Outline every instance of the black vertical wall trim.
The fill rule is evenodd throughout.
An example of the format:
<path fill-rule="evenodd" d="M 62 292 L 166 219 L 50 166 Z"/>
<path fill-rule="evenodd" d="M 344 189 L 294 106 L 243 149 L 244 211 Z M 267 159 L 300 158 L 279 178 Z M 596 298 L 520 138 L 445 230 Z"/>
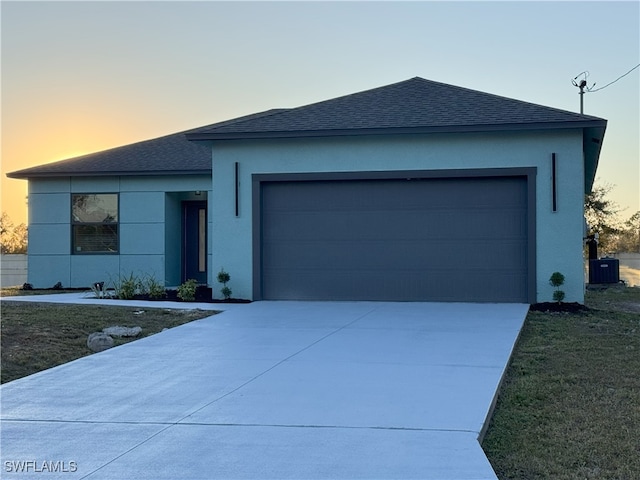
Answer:
<path fill-rule="evenodd" d="M 261 178 L 252 173 L 252 196 L 251 200 L 252 210 L 252 228 L 253 232 L 252 236 L 253 276 L 253 300 L 262 300 L 262 209 L 262 187 Z"/>
<path fill-rule="evenodd" d="M 534 166 L 533 168 L 525 169 L 527 177 L 528 193 L 528 199 L 527 203 L 528 213 L 527 217 L 528 223 L 527 229 L 528 231 L 527 239 L 528 281 L 528 293 L 529 303 L 533 304 L 537 302 L 537 233 L 536 229 L 537 221 L 536 217 L 537 213 L 536 204 L 537 206 L 537 170 Z"/>
<path fill-rule="evenodd" d="M 555 212 L 557 211 L 557 182 L 556 159 L 556 153 L 552 153 L 552 211 Z"/>
<path fill-rule="evenodd" d="M 239 166 L 238 162 L 235 162 L 235 216 L 238 217 L 239 215 Z"/>

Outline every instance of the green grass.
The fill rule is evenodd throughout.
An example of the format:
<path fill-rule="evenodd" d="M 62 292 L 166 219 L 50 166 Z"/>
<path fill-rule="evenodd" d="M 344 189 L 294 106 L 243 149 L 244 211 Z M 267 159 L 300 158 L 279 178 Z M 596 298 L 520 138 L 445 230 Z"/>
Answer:
<path fill-rule="evenodd" d="M 500 479 L 640 479 L 640 288 L 612 289 L 587 293 L 586 305 L 592 310 L 578 314 L 529 312 L 499 395 L 495 411 L 482 445 Z"/>
<path fill-rule="evenodd" d="M 114 325 L 142 327 L 142 334 L 134 339 L 114 339 L 118 345 L 137 339 L 198 319 L 212 315 L 217 312 L 197 310 L 155 309 L 99 305 L 81 305 L 19 302 L 2 300 L 0 304 L 1 324 L 1 367 L 0 382 L 5 383 L 70 361 L 92 353 L 85 344 L 89 334 Z"/>

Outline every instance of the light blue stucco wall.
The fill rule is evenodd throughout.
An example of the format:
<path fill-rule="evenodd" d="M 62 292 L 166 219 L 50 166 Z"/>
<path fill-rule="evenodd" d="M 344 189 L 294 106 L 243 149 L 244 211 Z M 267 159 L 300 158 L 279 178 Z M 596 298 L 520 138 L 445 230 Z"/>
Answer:
<path fill-rule="evenodd" d="M 212 217 L 210 247 L 213 257 L 213 270 L 217 271 L 223 266 L 231 275 L 231 287 L 235 297 L 252 298 L 253 287 L 252 240 L 252 174 L 267 173 L 339 172 L 362 171 L 466 169 L 524 167 L 537 167 L 536 210 L 537 279 L 536 283 L 537 301 L 551 301 L 553 290 L 547 281 L 554 271 L 561 271 L 566 276 L 566 301 L 584 302 L 583 248 L 583 173 L 582 132 L 578 130 L 557 131 L 370 137 L 345 137 L 215 142 L 213 148 L 213 185 L 210 200 L 215 207 L 215 213 Z M 552 212 L 551 153 L 557 155 L 557 212 Z M 239 166 L 239 216 L 235 217 L 235 161 Z"/>
<path fill-rule="evenodd" d="M 121 276 L 136 275 L 142 277 L 150 275 L 160 282 L 172 286 L 178 285 L 180 276 L 181 236 L 180 201 L 194 199 L 205 199 L 211 187 L 211 177 L 207 175 L 185 176 L 109 177 L 79 177 L 48 179 L 30 179 L 29 184 L 29 265 L 28 282 L 37 288 L 46 288 L 60 282 L 66 287 L 89 287 L 93 282 L 114 280 Z M 71 193 L 119 193 L 119 255 L 92 254 L 71 255 Z M 194 191 L 201 191 L 204 195 L 196 197 Z M 167 217 L 167 211 L 174 212 Z"/>

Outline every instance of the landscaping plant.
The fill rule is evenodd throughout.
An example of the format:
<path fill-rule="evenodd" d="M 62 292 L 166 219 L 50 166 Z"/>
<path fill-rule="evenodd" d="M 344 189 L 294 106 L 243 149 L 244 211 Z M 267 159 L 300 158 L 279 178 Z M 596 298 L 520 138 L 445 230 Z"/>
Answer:
<path fill-rule="evenodd" d="M 91 285 L 91 290 L 95 296 L 95 298 L 103 298 L 106 296 L 105 283 L 106 282 L 96 282 Z"/>
<path fill-rule="evenodd" d="M 148 275 L 144 282 L 146 290 L 148 294 L 150 299 L 163 299 L 166 295 L 166 290 L 164 286 L 159 283 L 153 275 Z"/>
<path fill-rule="evenodd" d="M 551 276 L 549 282 L 552 286 L 556 288 L 553 295 L 553 300 L 560 303 L 564 300 L 565 296 L 565 292 L 558 288 L 563 285 L 565 278 L 563 274 L 559 272 L 554 272 Z"/>
<path fill-rule="evenodd" d="M 230 280 L 230 274 L 223 269 L 218 273 L 217 278 L 219 283 L 223 284 L 223 289 L 222 287 L 221 292 L 225 299 L 229 300 L 233 291 L 226 285 Z"/>
<path fill-rule="evenodd" d="M 132 273 L 130 273 L 128 277 L 124 277 L 120 276 L 116 281 L 112 281 L 113 286 L 115 291 L 116 298 L 124 300 L 129 300 L 133 299 L 136 294 L 139 293 L 140 287 L 142 283 L 139 278 Z"/>
<path fill-rule="evenodd" d="M 190 279 L 178 287 L 177 292 L 177 297 L 184 301 L 195 301 L 195 297 L 196 291 L 198 284 L 197 280 L 193 279 Z"/>

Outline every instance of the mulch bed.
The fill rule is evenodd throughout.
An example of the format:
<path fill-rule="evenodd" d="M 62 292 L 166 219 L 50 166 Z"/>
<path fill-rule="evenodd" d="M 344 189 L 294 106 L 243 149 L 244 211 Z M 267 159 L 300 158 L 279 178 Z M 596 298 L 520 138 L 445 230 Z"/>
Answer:
<path fill-rule="evenodd" d="M 225 299 L 216 299 L 212 298 L 211 288 L 204 287 L 196 289 L 195 302 L 202 303 L 251 303 L 252 300 L 231 298 Z M 171 301 L 182 302 L 184 301 L 177 297 L 177 290 L 168 289 L 164 298 L 154 299 L 146 298 L 150 300 Z"/>
<path fill-rule="evenodd" d="M 164 296 L 157 298 L 152 298 L 147 294 L 136 294 L 133 299 L 137 300 L 160 301 L 170 301 L 184 303 L 215 303 L 240 304 L 251 303 L 251 300 L 234 298 L 224 299 L 216 299 L 212 298 L 211 287 L 198 287 L 196 291 L 194 302 L 186 302 L 177 297 L 177 290 L 171 289 L 167 289 Z M 40 292 L 44 293 L 57 291 L 68 292 L 88 292 L 87 288 L 43 288 L 23 287 L 22 290 L 27 290 L 35 292 Z M 116 297 L 108 296 L 104 299 L 112 299 Z M 108 291 L 113 293 L 113 290 Z"/>
<path fill-rule="evenodd" d="M 555 312 L 578 313 L 586 312 L 590 310 L 589 308 L 582 304 L 575 302 L 564 302 L 560 303 L 556 302 L 543 302 L 530 305 L 530 311 L 545 312 Z"/>
<path fill-rule="evenodd" d="M 584 305 L 576 302 L 543 302 L 530 305 L 530 311 L 545 312 L 553 312 L 582 313 L 591 310 Z M 235 298 L 223 299 L 214 299 L 210 297 L 211 293 L 211 289 L 206 287 L 202 288 L 199 287 L 196 293 L 196 297 L 195 302 L 202 303 L 224 303 L 239 304 L 250 303 L 253 301 L 246 299 L 239 299 Z M 167 289 L 164 297 L 160 298 L 151 298 L 147 295 L 136 295 L 134 299 L 145 300 L 185 302 L 177 297 L 177 290 Z M 86 289 L 80 288 L 67 288 L 64 290 L 69 290 L 86 291 Z M 50 289 L 31 289 L 34 290 L 52 290 Z"/>

